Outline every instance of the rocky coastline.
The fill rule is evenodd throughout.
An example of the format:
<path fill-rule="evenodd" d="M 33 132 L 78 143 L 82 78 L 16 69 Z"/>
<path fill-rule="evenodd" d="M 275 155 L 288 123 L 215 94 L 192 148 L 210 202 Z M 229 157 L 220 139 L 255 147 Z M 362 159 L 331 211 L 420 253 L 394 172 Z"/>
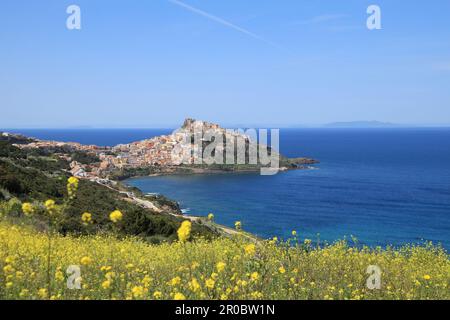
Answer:
<path fill-rule="evenodd" d="M 270 147 L 257 144 L 252 146 L 258 148 L 257 155 L 257 164 L 250 164 L 249 157 L 252 142 L 248 135 L 241 132 L 225 129 L 216 124 L 192 119 L 186 119 L 181 127 L 169 135 L 159 136 L 140 141 L 108 147 L 102 147 L 94 145 L 87 145 L 71 142 L 49 141 L 26 137 L 21 135 L 5 133 L 1 133 L 3 140 L 9 141 L 19 148 L 43 154 L 50 154 L 55 155 L 70 163 L 70 173 L 75 177 L 92 180 L 122 180 L 135 177 L 178 174 L 210 174 L 255 172 L 268 167 L 268 165 L 259 164 L 260 154 L 266 147 L 268 154 L 272 154 Z M 196 148 L 192 142 L 197 132 L 209 132 L 223 136 L 226 141 L 231 141 L 233 146 L 243 140 L 245 152 L 244 164 L 207 164 L 201 161 L 199 165 L 193 155 L 189 154 L 186 162 L 186 156 L 175 152 L 177 148 L 183 151 Z M 319 161 L 308 158 L 287 158 L 280 154 L 274 169 L 280 171 L 308 169 Z M 205 150 L 212 142 L 202 138 L 199 147 Z M 226 158 L 226 142 L 218 150 L 225 153 L 222 155 Z M 234 154 L 235 163 L 240 163 Z"/>

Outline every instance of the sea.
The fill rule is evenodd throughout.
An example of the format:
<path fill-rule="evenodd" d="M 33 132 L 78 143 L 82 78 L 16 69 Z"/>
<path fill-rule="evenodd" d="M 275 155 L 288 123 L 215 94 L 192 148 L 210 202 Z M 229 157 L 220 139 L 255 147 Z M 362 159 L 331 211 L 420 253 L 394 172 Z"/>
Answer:
<path fill-rule="evenodd" d="M 214 213 L 216 222 L 232 227 L 236 221 L 241 221 L 244 229 L 263 238 L 277 237 L 287 239 L 295 229 L 299 238 L 329 243 L 345 239 L 358 245 L 397 247 L 406 244 L 423 244 L 429 241 L 450 249 L 450 128 L 387 128 L 365 129 L 304 128 L 298 129 L 282 129 L 280 133 L 280 149 L 283 154 L 290 157 L 310 157 L 321 161 L 313 169 L 282 172 L 273 176 L 263 176 L 253 173 L 214 174 L 179 176 L 140 177 L 127 180 L 128 184 L 137 187 L 146 193 L 159 193 L 178 201 L 186 215 L 204 215 Z M 163 134 L 172 133 L 171 129 L 24 129 L 7 131 L 20 133 L 37 138 L 108 146 L 140 140 Z"/>

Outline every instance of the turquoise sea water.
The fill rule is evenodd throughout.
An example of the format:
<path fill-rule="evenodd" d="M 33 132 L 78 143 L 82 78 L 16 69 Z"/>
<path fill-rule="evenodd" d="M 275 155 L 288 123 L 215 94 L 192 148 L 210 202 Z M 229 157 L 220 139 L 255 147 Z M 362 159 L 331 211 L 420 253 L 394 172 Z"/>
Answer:
<path fill-rule="evenodd" d="M 450 129 L 446 128 L 420 129 L 290 129 L 282 130 L 280 136 L 282 153 L 290 157 L 309 156 L 321 161 L 316 170 L 301 170 L 285 172 L 274 176 L 261 176 L 257 174 L 231 174 L 188 176 L 171 176 L 130 179 L 128 183 L 139 188 L 144 192 L 161 193 L 178 201 L 188 214 L 203 215 L 213 212 L 218 223 L 232 226 L 236 220 L 242 221 L 244 229 L 264 237 L 288 237 L 292 230 L 297 230 L 300 236 L 315 239 L 319 233 L 322 240 L 332 241 L 353 235 L 363 244 L 374 245 L 399 245 L 430 240 L 450 249 Z M 106 145 L 128 142 L 168 132 L 172 130 L 124 130 L 15 130 L 22 133 L 42 138 Z"/>

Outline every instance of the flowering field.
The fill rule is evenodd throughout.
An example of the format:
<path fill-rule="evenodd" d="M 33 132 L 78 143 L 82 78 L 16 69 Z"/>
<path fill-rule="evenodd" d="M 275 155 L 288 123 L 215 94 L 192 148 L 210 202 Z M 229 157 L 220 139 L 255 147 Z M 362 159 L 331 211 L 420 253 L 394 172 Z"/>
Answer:
<path fill-rule="evenodd" d="M 48 236 L 27 227 L 15 226 L 3 221 L 0 225 L 0 298 L 5 299 L 382 299 L 449 299 L 450 263 L 448 257 L 442 250 L 431 247 L 406 247 L 398 251 L 386 250 L 352 249 L 341 243 L 317 250 L 310 244 L 288 245 L 272 240 L 254 244 L 239 236 L 208 241 L 200 239 L 192 242 L 177 242 L 172 244 L 150 245 L 134 238 L 118 240 L 111 236 L 92 236 L 79 238 L 52 236 L 50 256 L 48 249 Z M 370 264 L 381 267 L 381 289 L 369 290 L 365 284 L 369 275 L 365 272 Z M 72 277 L 73 267 L 66 273 L 69 266 L 80 266 L 80 274 Z M 66 281 L 73 286 L 79 284 L 81 289 L 69 289 Z M 183 238 L 189 230 L 182 230 L 180 234 Z"/>
<path fill-rule="evenodd" d="M 51 199 L 41 203 L 22 203 L 22 218 L 13 220 L 7 218 L 7 209 L 0 213 L 0 299 L 224 299 L 438 299 L 449 299 L 450 263 L 449 257 L 443 249 L 429 244 L 425 246 L 409 246 L 399 249 L 375 249 L 348 247 L 344 241 L 323 248 L 313 244 L 311 240 L 300 238 L 294 230 L 288 242 L 281 242 L 276 239 L 263 241 L 255 239 L 243 232 L 241 222 L 235 222 L 236 232 L 211 240 L 193 237 L 191 221 L 184 221 L 178 229 L 178 241 L 154 245 L 133 237 L 119 239 L 115 233 L 105 233 L 92 236 L 63 236 L 55 231 L 64 211 L 77 194 L 78 180 L 72 177 L 67 182 L 67 197 L 61 206 Z M 38 214 L 48 218 L 48 225 L 38 232 L 36 225 L 27 224 L 27 220 Z M 113 229 L 122 221 L 126 213 L 116 210 L 108 216 Z M 94 223 L 91 213 L 85 212 L 78 217 L 87 228 Z M 208 223 L 213 224 L 214 214 L 208 214 Z"/>

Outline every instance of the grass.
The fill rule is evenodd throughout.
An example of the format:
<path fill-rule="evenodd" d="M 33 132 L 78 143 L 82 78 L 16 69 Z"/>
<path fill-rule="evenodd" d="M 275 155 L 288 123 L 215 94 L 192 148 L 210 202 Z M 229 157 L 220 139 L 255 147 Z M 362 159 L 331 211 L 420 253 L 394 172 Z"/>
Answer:
<path fill-rule="evenodd" d="M 449 299 L 450 263 L 448 254 L 442 249 L 429 244 L 424 246 L 407 246 L 400 249 L 385 249 L 353 248 L 341 242 L 322 248 L 314 247 L 308 239 L 301 241 L 295 237 L 287 242 L 280 242 L 275 240 L 252 242 L 243 236 L 221 237 L 213 240 L 195 239 L 189 242 L 179 242 L 152 245 L 134 237 L 119 239 L 109 234 L 76 237 L 51 234 L 51 250 L 49 251 L 49 235 L 39 232 L 30 226 L 13 224 L 5 220 L 0 223 L 0 299 Z M 381 270 L 381 289 L 369 290 L 366 284 L 369 276 L 366 272 L 369 265 L 377 265 Z M 82 289 L 67 289 L 67 279 L 72 283 L 79 283 Z M 71 276 L 76 268 L 66 272 L 70 266 L 79 266 L 81 273 Z"/>

